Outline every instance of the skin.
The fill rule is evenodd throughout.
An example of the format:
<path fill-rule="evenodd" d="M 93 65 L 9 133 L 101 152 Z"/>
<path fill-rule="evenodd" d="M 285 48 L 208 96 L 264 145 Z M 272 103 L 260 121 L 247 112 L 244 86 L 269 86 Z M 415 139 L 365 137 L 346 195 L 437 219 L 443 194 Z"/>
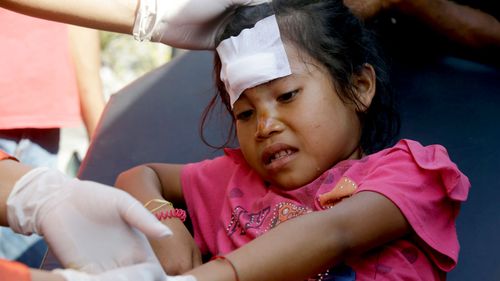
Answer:
<path fill-rule="evenodd" d="M 76 75 L 81 113 L 82 117 L 89 139 L 92 137 L 97 126 L 100 117 L 105 105 L 105 100 L 102 88 L 102 83 L 100 75 L 100 69 L 101 63 L 100 54 L 100 46 L 99 31 L 97 30 L 68 25 L 69 44 Z"/>
<path fill-rule="evenodd" d="M 492 50 L 495 55 L 500 45 L 500 22 L 494 17 L 482 11 L 447 0 L 344 0 L 344 4 L 350 8 L 357 16 L 365 20 L 369 20 L 375 17 L 381 12 L 385 10 L 394 10 L 404 15 L 417 19 L 434 30 L 439 34 L 461 45 L 476 49 Z"/>
<path fill-rule="evenodd" d="M 122 33 L 131 34 L 135 18 L 135 13 L 139 2 L 136 0 L 110 0 L 106 1 L 94 0 L 87 0 L 83 1 L 77 0 L 60 1 L 58 0 L 3 0 L 0 4 L 1 7 L 32 16 L 86 27 Z"/>
<path fill-rule="evenodd" d="M 246 90 L 234 106 L 234 113 L 237 119 L 237 132 L 242 151 L 250 165 L 266 180 L 285 190 L 294 189 L 309 182 L 342 159 L 358 159 L 362 153 L 358 146 L 361 128 L 354 105 L 342 103 L 333 86 L 333 81 L 321 64 L 303 54 L 299 56 L 293 46 L 286 46 L 293 74 Z M 387 198 L 377 193 L 361 192 L 327 210 L 307 214 L 281 224 L 244 246 L 226 255 L 236 267 L 240 280 L 301 280 L 323 271 L 334 263 L 356 256 L 373 248 L 404 236 L 410 231 L 410 227 L 397 207 Z M 154 249 L 167 272 L 192 274 L 200 281 L 217 281 L 234 280 L 234 274 L 227 262 L 216 260 L 196 267 L 199 262 L 196 257 L 199 251 L 185 229 L 181 229 L 178 219 L 168 219 L 163 221 L 175 234 L 162 242 L 170 246 Z M 184 203 L 180 178 L 181 165 L 155 163 L 136 167 L 119 175 L 115 185 L 127 191 L 144 203 L 154 198 L 164 198 L 178 206 Z M 358 76 L 354 77 L 354 87 L 364 105 L 364 109 L 368 107 L 375 93 L 375 74 L 372 66 L 366 65 Z M 294 152 L 269 164 L 265 157 L 283 148 Z M 186 262 L 179 265 L 179 259 Z"/>
<path fill-rule="evenodd" d="M 15 184 L 22 176 L 31 170 L 30 167 L 13 160 L 7 159 L 0 161 L 0 225 L 4 226 L 8 226 L 7 215 L 7 204 L 6 206 L 7 199 Z"/>

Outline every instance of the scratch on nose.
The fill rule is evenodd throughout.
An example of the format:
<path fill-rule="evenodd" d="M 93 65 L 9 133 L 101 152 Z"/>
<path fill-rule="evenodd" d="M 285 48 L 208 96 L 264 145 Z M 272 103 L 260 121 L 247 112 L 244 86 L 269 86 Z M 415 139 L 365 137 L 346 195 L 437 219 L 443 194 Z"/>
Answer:
<path fill-rule="evenodd" d="M 268 129 L 272 124 L 271 120 L 268 118 L 264 120 L 263 119 L 260 123 L 259 121 L 259 131 L 264 131 Z"/>
<path fill-rule="evenodd" d="M 264 113 L 259 116 L 258 129 L 259 131 L 263 131 L 264 130 L 270 126 L 271 121 L 269 117 L 269 114 L 265 113 Z"/>

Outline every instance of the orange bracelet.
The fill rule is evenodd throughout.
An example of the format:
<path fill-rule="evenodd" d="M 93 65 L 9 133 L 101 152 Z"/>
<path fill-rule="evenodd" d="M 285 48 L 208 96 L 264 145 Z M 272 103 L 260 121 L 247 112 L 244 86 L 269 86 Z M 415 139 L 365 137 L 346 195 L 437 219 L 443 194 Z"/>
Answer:
<path fill-rule="evenodd" d="M 224 256 L 219 256 L 217 255 L 213 257 L 212 256 L 211 260 L 222 260 L 227 262 L 231 267 L 235 277 L 235 281 L 240 281 L 236 268 L 232 262 Z"/>

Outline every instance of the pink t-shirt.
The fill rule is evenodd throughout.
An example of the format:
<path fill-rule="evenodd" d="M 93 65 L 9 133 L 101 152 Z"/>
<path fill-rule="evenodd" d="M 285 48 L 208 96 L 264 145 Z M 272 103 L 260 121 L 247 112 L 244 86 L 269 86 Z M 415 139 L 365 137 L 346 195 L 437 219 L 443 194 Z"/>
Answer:
<path fill-rule="evenodd" d="M 0 129 L 31 128 L 58 128 L 78 125 L 80 121 L 80 113 L 78 92 L 73 64 L 70 56 L 67 25 L 35 18 L 16 13 L 0 8 L 0 36 L 1 40 L 0 49 Z"/>
<path fill-rule="evenodd" d="M 337 272 L 343 276 L 352 276 L 352 280 L 440 280 L 456 265 L 459 249 L 455 226 L 455 221 L 461 202 L 466 199 L 470 185 L 468 179 L 449 158 L 446 149 L 439 145 L 423 146 L 417 142 L 409 140 L 401 140 L 393 147 L 365 157 L 359 160 L 346 160 L 339 163 L 310 184 L 292 191 L 284 191 L 266 185 L 254 171 L 249 168 L 239 150 L 225 150 L 226 155 L 215 159 L 185 165 L 182 171 L 182 188 L 193 225 L 195 239 L 203 253 L 224 254 L 243 245 L 284 221 L 307 213 L 324 209 L 327 205 L 321 203 L 320 197 L 342 186 L 355 186 L 355 192 L 370 191 L 379 193 L 387 197 L 399 208 L 414 230 L 415 235 L 389 243 L 356 259 L 349 262 Z M 333 268 L 330 276 L 335 274 Z"/>

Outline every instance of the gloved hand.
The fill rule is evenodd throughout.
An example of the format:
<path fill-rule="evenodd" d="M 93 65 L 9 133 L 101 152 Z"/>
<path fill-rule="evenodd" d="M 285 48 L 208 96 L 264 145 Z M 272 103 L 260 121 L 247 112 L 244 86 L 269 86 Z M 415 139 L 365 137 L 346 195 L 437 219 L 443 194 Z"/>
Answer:
<path fill-rule="evenodd" d="M 63 276 L 66 281 L 197 281 L 195 277 L 190 275 L 188 276 L 169 276 L 165 275 L 160 265 L 152 263 L 144 263 L 111 270 L 100 274 L 94 275 L 89 274 L 70 269 L 63 270 L 59 269 L 52 271 L 55 273 Z"/>
<path fill-rule="evenodd" d="M 215 37 L 225 17 L 231 9 L 230 8 L 236 5 L 255 5 L 263 3 L 270 2 L 270 0 L 140 0 L 140 4 L 136 16 L 136 20 L 134 26 L 134 36 L 138 41 L 149 40 L 156 42 L 160 42 L 175 47 L 189 49 L 215 49 Z"/>
<path fill-rule="evenodd" d="M 67 176 L 58 171 L 45 168 L 36 168 L 26 174 L 17 181 L 7 200 L 7 217 L 10 227 L 18 233 L 27 234 L 35 233 L 43 235 L 52 250 L 63 266 L 91 273 L 97 273 L 120 267 L 141 263 L 157 261 L 148 242 L 145 237 L 140 231 L 153 238 L 157 238 L 171 234 L 170 229 L 162 224 L 136 200 L 126 193 L 120 190 L 94 182 L 78 180 Z"/>

